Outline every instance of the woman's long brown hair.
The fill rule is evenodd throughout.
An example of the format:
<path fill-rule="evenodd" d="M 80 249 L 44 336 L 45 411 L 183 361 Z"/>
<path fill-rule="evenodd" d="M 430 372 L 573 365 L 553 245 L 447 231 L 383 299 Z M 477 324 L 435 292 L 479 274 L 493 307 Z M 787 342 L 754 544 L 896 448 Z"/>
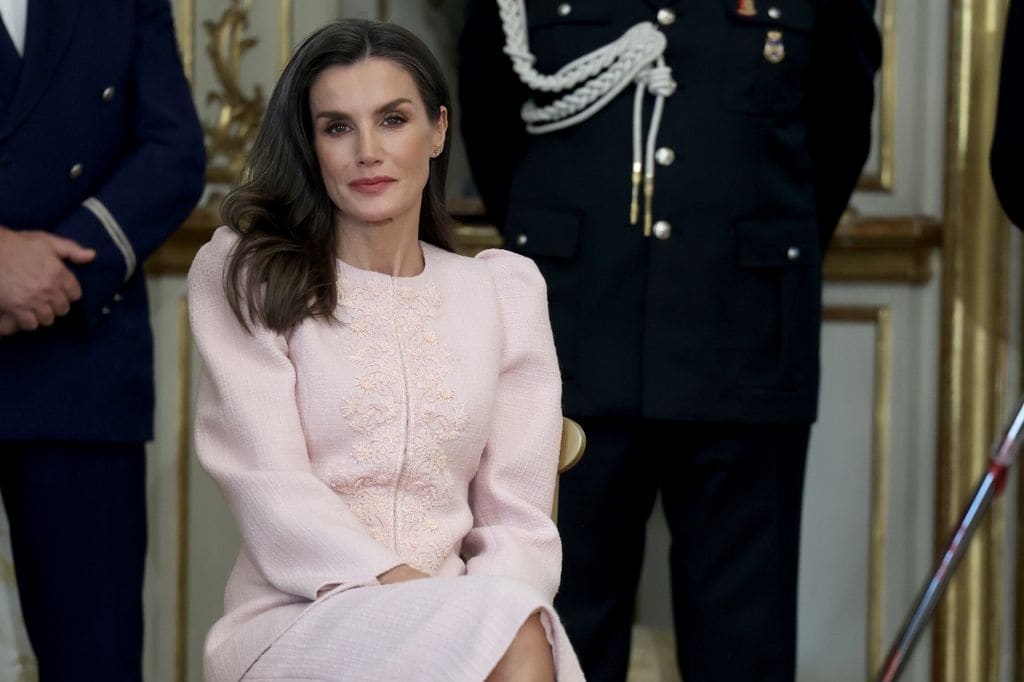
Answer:
<path fill-rule="evenodd" d="M 314 147 L 309 102 L 310 89 L 321 72 L 334 65 L 352 65 L 372 56 L 390 60 L 411 75 L 433 123 L 437 123 L 441 105 L 452 111 L 450 94 L 439 64 L 426 46 L 413 33 L 392 24 L 352 19 L 335 21 L 312 34 L 299 46 L 276 85 L 243 172 L 243 182 L 224 199 L 221 210 L 224 221 L 241 236 L 229 258 L 225 274 L 225 290 L 231 309 L 246 329 L 251 321 L 283 334 L 308 317 L 332 317 L 338 302 L 334 208 L 324 186 Z M 419 239 L 452 251 L 452 223 L 445 204 L 445 187 L 450 145 L 446 144 L 440 155 L 430 160 L 429 178 L 423 192 L 419 223 Z"/>

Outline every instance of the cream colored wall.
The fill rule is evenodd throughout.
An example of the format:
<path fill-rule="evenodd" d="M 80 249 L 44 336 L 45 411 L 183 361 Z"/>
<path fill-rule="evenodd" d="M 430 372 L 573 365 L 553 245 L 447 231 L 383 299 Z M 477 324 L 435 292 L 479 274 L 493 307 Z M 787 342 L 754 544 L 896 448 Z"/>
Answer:
<path fill-rule="evenodd" d="M 38 678 L 35 660 L 30 647 L 22 620 L 16 587 L 7 516 L 0 506 L 0 678 L 20 682 L 31 682 Z"/>
<path fill-rule="evenodd" d="M 945 151 L 946 92 L 948 60 L 948 21 L 949 3 L 944 0 L 876 0 L 880 5 L 879 20 L 887 2 L 891 12 L 894 30 L 887 56 L 893 62 L 894 124 L 891 139 L 893 146 L 893 181 L 891 192 L 857 192 L 851 204 L 864 215 L 907 215 L 916 213 L 936 217 L 942 217 Z M 866 172 L 870 173 L 878 168 L 879 156 L 877 146 L 867 163 Z M 876 121 L 876 134 L 880 122 Z"/>

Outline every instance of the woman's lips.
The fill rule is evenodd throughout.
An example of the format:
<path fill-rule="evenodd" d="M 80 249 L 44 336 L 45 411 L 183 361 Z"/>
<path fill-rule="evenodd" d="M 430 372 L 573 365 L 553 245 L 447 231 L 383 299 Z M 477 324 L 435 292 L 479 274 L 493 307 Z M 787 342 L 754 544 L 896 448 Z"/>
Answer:
<path fill-rule="evenodd" d="M 395 178 L 380 176 L 379 177 L 365 178 L 358 179 L 350 182 L 349 186 L 355 190 L 364 193 L 377 193 L 382 191 L 395 182 Z"/>

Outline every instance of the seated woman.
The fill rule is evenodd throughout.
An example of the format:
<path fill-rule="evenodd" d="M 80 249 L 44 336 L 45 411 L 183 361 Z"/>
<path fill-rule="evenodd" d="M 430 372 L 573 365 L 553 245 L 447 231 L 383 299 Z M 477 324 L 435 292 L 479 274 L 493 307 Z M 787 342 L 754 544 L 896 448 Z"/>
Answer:
<path fill-rule="evenodd" d="M 206 642 L 205 675 L 208 680 L 270 679 L 402 680 L 583 679 L 575 655 L 550 604 L 559 582 L 561 553 L 557 530 L 550 518 L 561 428 L 559 373 L 547 313 L 545 285 L 533 262 L 503 250 L 488 250 L 473 259 L 454 254 L 444 200 L 450 99 L 439 65 L 419 39 L 394 25 L 345 19 L 321 29 L 300 45 L 273 92 L 242 183 L 223 203 L 226 223 L 199 252 L 188 278 L 191 325 L 204 365 L 195 420 L 198 459 L 223 492 L 241 529 L 242 548 L 226 589 L 224 616 L 212 627 Z"/>

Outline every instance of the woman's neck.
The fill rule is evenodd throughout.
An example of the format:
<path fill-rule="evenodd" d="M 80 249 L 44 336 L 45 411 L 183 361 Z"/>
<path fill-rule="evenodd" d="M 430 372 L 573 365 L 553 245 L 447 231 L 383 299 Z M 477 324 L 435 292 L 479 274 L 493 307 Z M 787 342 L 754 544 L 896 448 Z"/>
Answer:
<path fill-rule="evenodd" d="M 424 260 L 417 233 L 409 229 L 399 230 L 390 225 L 379 224 L 354 227 L 348 226 L 338 226 L 337 256 L 344 262 L 359 269 L 372 271 L 397 277 L 408 277 L 420 274 L 424 268 Z"/>

